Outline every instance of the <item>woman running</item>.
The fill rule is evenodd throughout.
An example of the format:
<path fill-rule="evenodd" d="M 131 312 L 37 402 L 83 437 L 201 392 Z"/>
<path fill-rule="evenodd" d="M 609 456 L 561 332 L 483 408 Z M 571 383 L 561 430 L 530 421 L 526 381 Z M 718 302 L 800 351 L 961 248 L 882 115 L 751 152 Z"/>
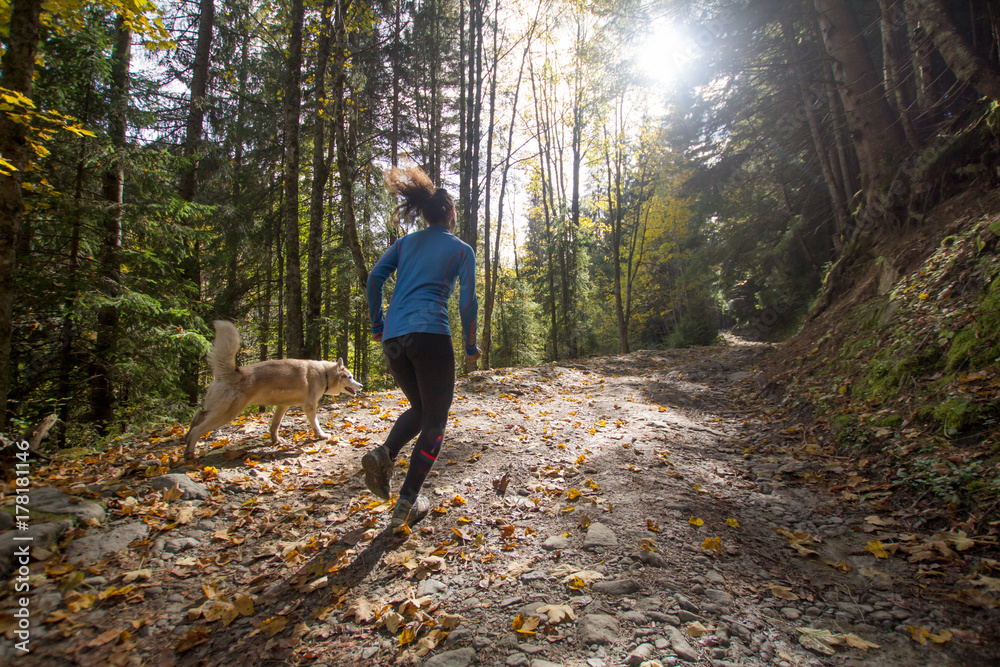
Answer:
<path fill-rule="evenodd" d="M 392 168 L 385 178 L 389 191 L 405 200 L 395 209 L 397 217 L 419 214 L 427 224 L 424 229 L 403 236 L 393 244 L 372 269 L 367 282 L 367 296 L 373 339 L 382 343 L 390 371 L 411 405 L 396 421 L 384 443 L 362 457 L 366 486 L 376 496 L 388 500 L 395 458 L 406 443 L 418 436 L 390 523 L 394 534 L 407 533 L 414 522 L 429 510 L 430 503 L 418 493 L 439 453 L 454 392 L 455 361 L 449 324 L 448 303 L 457 279 L 461 286 L 459 303 L 465 353 L 472 364 L 482 356 L 476 342 L 477 299 L 475 292 L 475 256 L 472 248 L 452 234 L 455 222 L 455 203 L 446 190 L 436 188 L 425 172 L 415 167 L 404 170 Z M 383 320 L 382 285 L 395 271 L 396 283 L 386 316 Z"/>

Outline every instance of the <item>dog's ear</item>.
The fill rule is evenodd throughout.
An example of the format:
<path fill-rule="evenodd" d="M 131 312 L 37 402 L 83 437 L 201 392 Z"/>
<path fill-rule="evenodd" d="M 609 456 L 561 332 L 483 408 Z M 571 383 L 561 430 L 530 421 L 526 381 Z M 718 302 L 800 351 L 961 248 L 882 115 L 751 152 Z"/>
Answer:
<path fill-rule="evenodd" d="M 337 363 L 338 368 L 342 370 L 345 368 L 342 358 L 338 358 L 336 363 Z"/>

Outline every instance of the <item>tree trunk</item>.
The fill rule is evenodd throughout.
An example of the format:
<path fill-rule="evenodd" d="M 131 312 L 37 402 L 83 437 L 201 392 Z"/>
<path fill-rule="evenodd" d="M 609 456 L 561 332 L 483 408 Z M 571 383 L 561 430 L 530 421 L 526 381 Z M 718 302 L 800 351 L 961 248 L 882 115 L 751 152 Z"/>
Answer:
<path fill-rule="evenodd" d="M 286 268 L 285 273 L 286 333 L 288 357 L 293 358 L 304 357 L 301 260 L 300 255 L 299 194 L 299 165 L 300 153 L 299 136 L 301 93 L 300 89 L 304 11 L 303 0 L 292 0 L 290 14 L 290 28 L 285 86 L 284 113 L 285 151 L 283 219 L 284 223 Z"/>
<path fill-rule="evenodd" d="M 351 252 L 358 277 L 363 290 L 369 274 L 356 223 L 353 191 L 354 187 L 354 177 L 350 157 L 353 153 L 352 146 L 348 145 L 348 125 L 350 121 L 346 107 L 346 76 L 348 44 L 346 21 L 352 0 L 338 0 L 335 29 L 334 78 L 334 118 L 339 186 L 341 199 L 341 213 L 343 220 L 345 239 Z"/>
<path fill-rule="evenodd" d="M 834 72 L 862 170 L 862 187 L 871 195 L 877 187 L 886 180 L 905 142 L 905 138 L 886 99 L 855 14 L 848 0 L 814 0 L 826 50 L 834 61 Z"/>
<path fill-rule="evenodd" d="M 904 60 L 901 55 L 903 50 L 897 18 L 903 16 L 900 8 L 902 0 L 879 0 L 881 16 L 881 31 L 883 47 L 883 61 L 884 79 L 887 97 L 894 111 L 900 119 L 906 140 L 914 150 L 919 150 L 921 144 L 913 124 L 910 108 L 912 100 L 907 93 Z"/>
<path fill-rule="evenodd" d="M 321 337 L 320 323 L 322 315 L 323 282 L 322 275 L 324 201 L 330 169 L 325 157 L 326 97 L 325 77 L 331 46 L 331 17 L 333 0 L 324 0 L 322 10 L 322 26 L 318 44 L 315 77 L 315 96 L 316 112 L 313 136 L 313 178 L 310 202 L 310 222 L 307 246 L 307 282 L 305 355 L 313 360 L 321 358 Z"/>
<path fill-rule="evenodd" d="M 209 72 L 212 34 L 214 27 L 214 0 L 201 0 L 198 31 L 190 90 L 190 104 L 183 152 L 186 163 L 181 172 L 179 187 L 179 197 L 186 202 L 193 202 L 197 192 L 198 153 L 202 140 Z M 198 404 L 200 359 L 181 358 L 181 387 L 191 405 Z M 200 248 L 196 240 L 190 256 L 183 260 L 183 273 L 185 281 L 194 287 L 196 308 L 201 300 Z"/>
<path fill-rule="evenodd" d="M 24 212 L 21 187 L 23 170 L 29 159 L 29 149 L 26 142 L 25 126 L 16 122 L 6 113 L 0 112 L 0 156 L 13 167 L 8 174 L 6 169 L 0 169 L 0 429 L 7 426 L 7 401 L 12 373 L 10 359 L 13 327 L 12 316 L 15 289 L 14 276 L 17 243 Z M 30 99 L 32 94 L 32 83 L 38 40 L 41 0 L 13 0 L 10 4 L 10 22 L 6 50 L 3 56 L 0 87 L 20 93 Z"/>
<path fill-rule="evenodd" d="M 93 365 L 90 372 L 92 417 L 101 436 L 106 434 L 114 415 L 115 404 L 114 379 L 118 342 L 119 311 L 114 301 L 121 294 L 121 256 L 124 170 L 124 154 L 126 147 L 126 114 L 128 103 L 130 53 L 132 33 L 120 15 L 116 22 L 116 37 L 111 59 L 111 78 L 109 88 L 108 134 L 113 152 L 103 176 L 103 196 L 108 206 L 103 216 L 103 226 L 98 268 L 100 290 L 109 302 L 103 304 L 98 313 Z"/>
<path fill-rule="evenodd" d="M 927 33 L 950 68 L 958 78 L 975 88 L 980 94 L 993 100 L 1000 100 L 1000 73 L 985 59 L 977 55 L 957 31 L 945 8 L 939 0 L 905 0 L 906 11 L 919 21 L 921 28 Z"/>

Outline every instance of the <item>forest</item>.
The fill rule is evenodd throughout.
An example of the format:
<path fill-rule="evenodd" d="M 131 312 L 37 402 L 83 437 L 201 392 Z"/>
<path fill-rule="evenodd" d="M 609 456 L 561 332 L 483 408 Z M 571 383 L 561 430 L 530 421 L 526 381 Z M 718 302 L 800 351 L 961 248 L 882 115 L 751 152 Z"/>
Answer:
<path fill-rule="evenodd" d="M 0 662 L 30 665 L 258 664 L 570 667 L 922 665 L 995 664 L 1000 655 L 1000 1 L 980 0 L 0 0 L 0 652 Z M 448 419 L 422 469 L 432 510 L 403 507 L 404 531 L 381 527 L 395 511 L 389 471 L 371 485 L 365 457 L 406 407 L 368 318 L 367 277 L 389 247 L 424 224 L 398 212 L 385 175 L 415 165 L 454 197 L 455 235 L 475 250 L 480 361 L 458 365 Z M 305 416 L 294 409 L 264 445 L 270 406 L 252 406 L 200 441 L 198 464 L 183 460 L 185 429 L 212 380 L 213 321 L 222 319 L 240 331 L 239 365 L 278 359 L 343 360 L 363 390 L 325 400 Z M 465 359 L 458 304 L 450 303 L 456 359 Z"/>
<path fill-rule="evenodd" d="M 942 164 L 973 158 L 958 178 L 992 177 L 998 54 L 994 3 L 973 1 L 955 6 L 936 0 L 853 2 L 518 2 L 285 2 L 119 0 L 95 2 L 24 0 L 4 7 L 3 225 L 0 392 L 6 396 L 4 418 L 24 428 L 55 412 L 61 444 L 104 436 L 150 420 L 182 420 L 208 379 L 202 364 L 214 318 L 231 319 L 243 328 L 245 361 L 287 357 L 346 358 L 360 381 L 375 389 L 391 382 L 367 330 L 363 286 L 372 263 L 414 220 L 395 226 L 381 177 L 389 166 L 415 164 L 457 195 L 459 236 L 478 251 L 484 369 L 642 349 L 712 343 L 720 328 L 742 327 L 750 336 L 773 340 L 794 331 L 867 235 L 904 223 L 918 190 L 924 207 L 950 185 L 930 178 Z"/>

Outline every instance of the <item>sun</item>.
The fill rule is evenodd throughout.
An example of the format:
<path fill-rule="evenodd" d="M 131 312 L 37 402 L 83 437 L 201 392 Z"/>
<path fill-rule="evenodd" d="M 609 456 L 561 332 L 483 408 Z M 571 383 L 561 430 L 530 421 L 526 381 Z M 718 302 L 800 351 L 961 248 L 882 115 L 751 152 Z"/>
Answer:
<path fill-rule="evenodd" d="M 635 59 L 640 75 L 654 83 L 662 85 L 672 83 L 697 60 L 698 51 L 691 37 L 668 19 L 661 18 L 651 22 L 644 34 L 639 40 L 635 48 Z"/>

